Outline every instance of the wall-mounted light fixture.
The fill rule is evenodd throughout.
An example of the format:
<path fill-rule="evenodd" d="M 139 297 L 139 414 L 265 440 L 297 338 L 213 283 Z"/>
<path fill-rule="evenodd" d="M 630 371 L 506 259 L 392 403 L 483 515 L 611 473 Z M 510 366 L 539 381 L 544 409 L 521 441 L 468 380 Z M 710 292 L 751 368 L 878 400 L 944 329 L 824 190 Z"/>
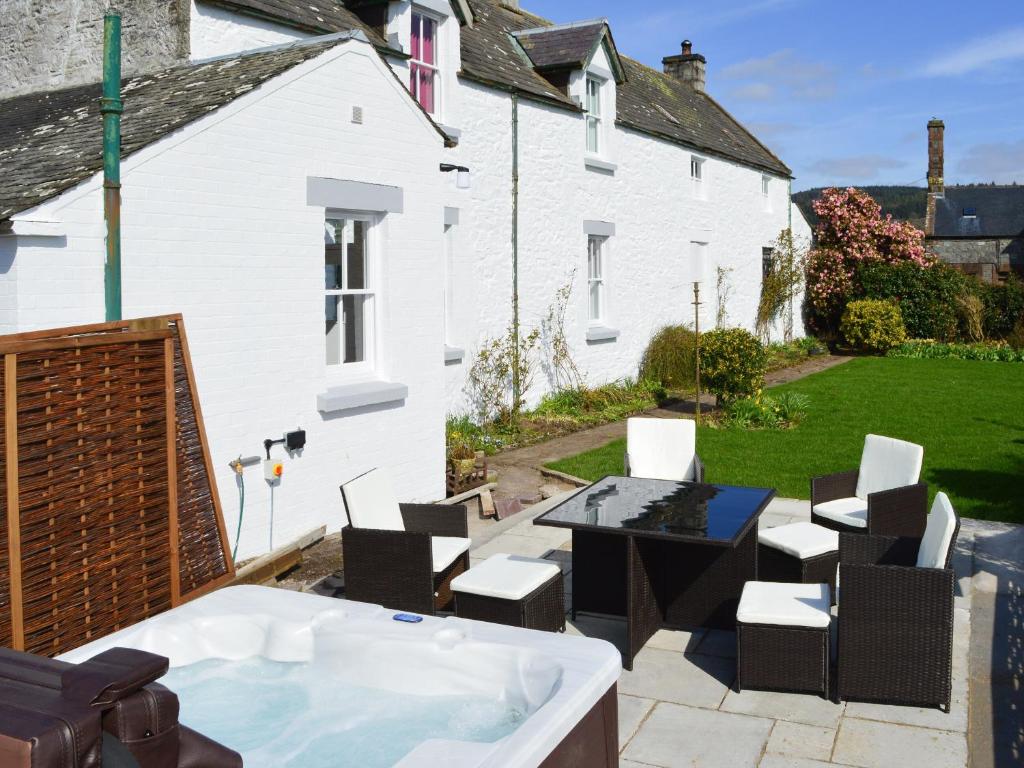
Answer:
<path fill-rule="evenodd" d="M 470 178 L 470 172 L 467 167 L 446 163 L 440 163 L 440 170 L 443 172 L 457 172 L 457 188 L 462 189 L 469 189 L 471 185 Z"/>

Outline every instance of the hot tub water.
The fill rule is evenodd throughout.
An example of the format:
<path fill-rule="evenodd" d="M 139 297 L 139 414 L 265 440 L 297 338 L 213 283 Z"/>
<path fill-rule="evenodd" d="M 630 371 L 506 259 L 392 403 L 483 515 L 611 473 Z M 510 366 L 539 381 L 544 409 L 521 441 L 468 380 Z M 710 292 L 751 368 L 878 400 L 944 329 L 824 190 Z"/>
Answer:
<path fill-rule="evenodd" d="M 359 687 L 332 679 L 314 664 L 278 662 L 256 657 L 240 661 L 209 660 L 172 669 L 160 682 L 180 695 L 181 721 L 241 753 L 247 767 L 274 766 L 298 768 L 388 768 L 428 738 L 491 743 L 515 731 L 526 715 L 521 709 L 496 699 L 463 695 L 423 696 Z"/>

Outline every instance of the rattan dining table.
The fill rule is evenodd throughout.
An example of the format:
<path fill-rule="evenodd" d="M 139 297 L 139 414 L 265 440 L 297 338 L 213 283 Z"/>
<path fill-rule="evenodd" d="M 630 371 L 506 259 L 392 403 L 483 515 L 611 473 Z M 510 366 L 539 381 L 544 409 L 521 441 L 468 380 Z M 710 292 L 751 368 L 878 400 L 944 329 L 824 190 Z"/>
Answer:
<path fill-rule="evenodd" d="M 622 666 L 631 670 L 636 655 L 657 629 L 735 628 L 735 610 L 745 582 L 757 579 L 757 520 L 776 493 L 774 489 L 608 476 L 584 488 L 535 519 L 534 524 L 572 529 L 572 617 L 584 613 L 626 617 L 626 641 Z"/>

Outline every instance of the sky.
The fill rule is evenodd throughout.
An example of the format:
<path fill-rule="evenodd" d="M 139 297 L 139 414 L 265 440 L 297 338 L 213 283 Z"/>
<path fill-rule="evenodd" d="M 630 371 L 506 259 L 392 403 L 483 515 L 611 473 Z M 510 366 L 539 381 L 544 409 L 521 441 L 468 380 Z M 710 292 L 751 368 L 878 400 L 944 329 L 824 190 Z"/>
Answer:
<path fill-rule="evenodd" d="M 694 51 L 707 57 L 707 91 L 793 169 L 795 191 L 822 185 L 927 184 L 927 121 L 934 116 L 945 121 L 945 183 L 1024 183 L 1024 0 L 902 0 L 845 2 L 840 0 L 633 0 L 627 3 L 604 0 L 521 0 L 522 8 L 560 23 L 601 17 L 608 18 L 618 51 L 660 70 L 662 57 L 679 53 L 682 39 L 692 39 Z"/>

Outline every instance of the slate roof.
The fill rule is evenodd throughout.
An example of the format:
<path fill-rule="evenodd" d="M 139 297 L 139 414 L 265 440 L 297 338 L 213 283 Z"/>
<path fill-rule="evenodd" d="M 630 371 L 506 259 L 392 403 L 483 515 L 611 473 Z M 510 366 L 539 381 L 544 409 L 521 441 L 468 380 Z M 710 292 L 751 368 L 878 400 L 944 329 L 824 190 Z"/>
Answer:
<path fill-rule="evenodd" d="M 517 33 L 515 36 L 535 67 L 539 69 L 546 69 L 569 66 L 579 67 L 586 64 L 595 50 L 606 28 L 606 21 L 597 20 L 592 22 L 547 29 L 541 27 Z"/>
<path fill-rule="evenodd" d="M 935 218 L 933 238 L 978 238 L 1017 237 L 1024 236 L 1024 186 L 946 186 L 944 198 L 935 198 Z M 972 217 L 964 215 L 965 209 L 973 209 L 976 215 Z"/>
<path fill-rule="evenodd" d="M 91 177 L 102 169 L 102 123 L 99 109 L 101 85 L 97 83 L 60 90 L 23 95 L 0 101 L 0 221 L 36 205 Z M 270 79 L 334 47 L 346 38 L 336 37 L 271 50 L 228 57 L 197 64 L 179 66 L 156 73 L 128 78 L 121 83 L 124 112 L 122 123 L 122 157 L 128 157 L 149 144 L 244 95 Z"/>
<path fill-rule="evenodd" d="M 388 48 L 387 41 L 374 29 L 365 24 L 354 13 L 343 6 L 339 0 L 202 0 L 205 2 L 224 7 L 246 14 L 282 22 L 318 34 L 326 34 L 356 30 L 361 30 L 375 47 Z"/>
<path fill-rule="evenodd" d="M 710 96 L 697 92 L 677 79 L 622 56 L 626 79 L 617 89 L 617 122 L 625 127 L 787 177 L 792 174 L 789 168 Z M 578 106 L 539 74 L 515 42 L 515 33 L 540 27 L 554 26 L 550 21 L 523 11 L 514 11 L 501 5 L 499 0 L 469 0 L 475 19 L 474 26 L 462 28 L 462 76 L 495 87 L 518 90 L 533 98 L 578 110 Z"/>

